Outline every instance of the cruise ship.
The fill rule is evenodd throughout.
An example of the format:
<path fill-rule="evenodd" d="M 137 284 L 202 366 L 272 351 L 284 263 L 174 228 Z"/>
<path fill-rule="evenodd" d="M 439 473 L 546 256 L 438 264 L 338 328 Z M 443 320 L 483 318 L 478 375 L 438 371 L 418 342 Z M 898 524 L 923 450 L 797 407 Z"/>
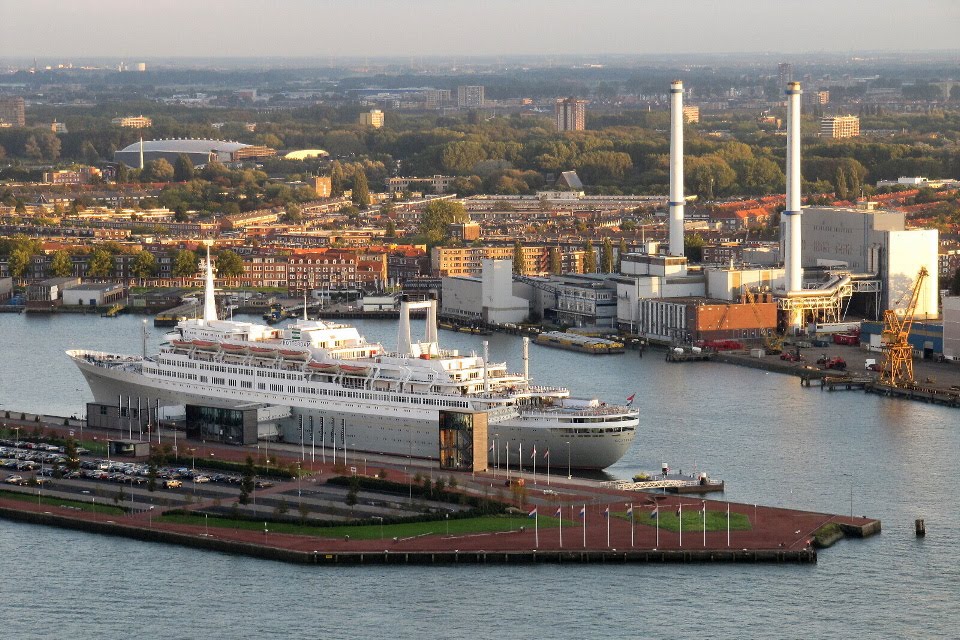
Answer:
<path fill-rule="evenodd" d="M 126 396 L 129 410 L 132 397 L 150 407 L 180 407 L 188 418 L 200 416 L 211 440 L 224 433 L 214 422 L 219 409 L 272 408 L 277 419 L 274 433 L 259 431 L 258 435 L 320 448 L 327 457 L 332 451 L 364 452 L 438 460 L 441 467 L 479 470 L 498 465 L 553 467 L 556 473 L 568 468 L 604 469 L 622 458 L 635 438 L 640 413 L 634 408 L 572 397 L 566 388 L 533 385 L 528 372 L 528 348 L 524 338 L 524 372 L 510 373 L 505 363 L 490 363 L 486 354 L 466 354 L 440 348 L 437 333 L 437 300 L 402 301 L 396 351 L 367 341 L 355 327 L 334 322 L 298 320 L 281 327 L 217 318 L 208 250 L 204 318 L 181 321 L 155 355 L 128 355 L 85 350 L 66 351 L 84 375 L 97 404 L 114 407 L 119 416 Z M 426 309 L 427 322 L 423 341 L 411 339 L 410 311 Z"/>

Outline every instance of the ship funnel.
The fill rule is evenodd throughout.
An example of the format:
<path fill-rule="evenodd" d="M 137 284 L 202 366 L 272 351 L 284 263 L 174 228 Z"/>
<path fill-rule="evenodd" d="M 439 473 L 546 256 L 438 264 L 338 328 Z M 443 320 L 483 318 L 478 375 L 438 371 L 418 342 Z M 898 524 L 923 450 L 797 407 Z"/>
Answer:
<path fill-rule="evenodd" d="M 410 303 L 407 296 L 402 296 L 400 306 L 400 312 L 397 343 L 397 352 L 401 354 L 407 355 L 411 353 L 410 307 Z"/>
<path fill-rule="evenodd" d="M 217 316 L 215 302 L 215 295 L 213 271 L 210 253 L 210 246 L 209 241 L 206 244 L 206 277 L 204 303 L 204 315 L 203 319 L 205 324 L 217 320 Z"/>
<path fill-rule="evenodd" d="M 683 82 L 678 80 L 671 83 L 670 92 L 671 115 L 669 160 L 670 164 L 669 211 L 669 253 L 673 256 L 684 256 L 684 183 L 683 148 Z"/>
<path fill-rule="evenodd" d="M 782 226 L 784 238 L 784 260 L 786 275 L 786 289 L 788 293 L 802 290 L 801 235 L 801 153 L 800 149 L 801 87 L 800 82 L 790 82 L 786 90 L 788 111 L 787 118 L 786 192 L 786 207 L 782 217 Z"/>

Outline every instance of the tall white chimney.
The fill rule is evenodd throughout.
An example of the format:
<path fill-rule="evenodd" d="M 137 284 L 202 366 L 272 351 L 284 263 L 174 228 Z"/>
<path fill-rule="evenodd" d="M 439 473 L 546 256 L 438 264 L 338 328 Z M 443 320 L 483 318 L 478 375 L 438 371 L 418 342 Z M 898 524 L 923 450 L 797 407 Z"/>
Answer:
<path fill-rule="evenodd" d="M 786 182 L 786 207 L 782 217 L 783 222 L 786 281 L 786 288 L 788 293 L 802 290 L 801 241 L 801 152 L 800 152 L 801 87 L 799 82 L 792 82 L 787 85 L 786 93 L 788 102 L 787 131 Z"/>
<path fill-rule="evenodd" d="M 683 81 L 676 80 L 671 83 L 670 93 L 671 109 L 670 146 L 669 228 L 669 254 L 675 256 L 684 256 L 684 186 L 683 157 Z"/>

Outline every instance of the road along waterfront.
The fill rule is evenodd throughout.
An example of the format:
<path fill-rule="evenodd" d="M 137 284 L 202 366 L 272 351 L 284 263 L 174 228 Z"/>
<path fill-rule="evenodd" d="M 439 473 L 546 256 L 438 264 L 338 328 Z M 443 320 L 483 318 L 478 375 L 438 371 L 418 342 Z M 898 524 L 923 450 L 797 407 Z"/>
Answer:
<path fill-rule="evenodd" d="M 827 512 L 865 514 L 884 520 L 883 535 L 828 551 L 830 560 L 810 567 L 682 566 L 618 569 L 581 567 L 575 577 L 557 566 L 436 569 L 409 567 L 398 573 L 386 568 L 359 567 L 318 574 L 302 568 L 22 524 L 0 522 L 0 556 L 7 573 L 17 571 L 18 558 L 30 557 L 33 579 L 20 581 L 7 602 L 19 614 L 10 633 L 22 638 L 63 632 L 69 594 L 83 594 L 85 610 L 112 612 L 72 620 L 74 635 L 116 635 L 136 623 L 148 635 L 183 635 L 181 620 L 191 621 L 189 636 L 216 632 L 228 623 L 238 637 L 257 637 L 280 628 L 293 637 L 343 637 L 375 633 L 386 625 L 402 636 L 446 637 L 435 616 L 454 616 L 465 626 L 507 636 L 529 635 L 634 637 L 639 633 L 700 633 L 708 619 L 712 635 L 770 636 L 770 624 L 795 624 L 804 635 L 850 632 L 951 637 L 958 621 L 954 598 L 960 555 L 953 542 L 960 533 L 953 488 L 960 469 L 960 435 L 954 410 L 860 394 L 823 394 L 800 388 L 796 378 L 714 363 L 678 366 L 632 353 L 601 358 L 531 346 L 531 372 L 539 383 L 567 384 L 579 393 L 621 401 L 633 393 L 642 410 L 640 431 L 632 450 L 607 474 L 626 479 L 639 470 L 656 470 L 664 460 L 673 467 L 705 470 L 727 482 L 726 499 Z M 36 317 L 0 315 L 2 405 L 65 415 L 79 412 L 88 392 L 62 351 L 72 346 L 137 353 L 140 349 L 140 318 L 103 319 L 87 316 Z M 492 357 L 520 365 L 519 337 L 490 335 Z M 357 321 L 369 338 L 394 343 L 395 323 Z M 444 346 L 481 351 L 482 337 L 441 331 Z M 138 559 L 129 574 L 102 560 L 105 556 Z M 913 518 L 925 516 L 929 533 L 922 542 L 913 537 Z M 238 618 L 252 619 L 246 628 L 236 628 Z M 154 347 L 161 332 L 150 329 Z"/>

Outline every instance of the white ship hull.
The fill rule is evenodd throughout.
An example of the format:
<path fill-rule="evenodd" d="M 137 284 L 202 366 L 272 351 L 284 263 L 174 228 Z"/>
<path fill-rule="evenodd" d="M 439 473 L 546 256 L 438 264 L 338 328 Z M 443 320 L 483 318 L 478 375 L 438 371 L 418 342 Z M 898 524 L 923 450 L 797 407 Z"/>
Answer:
<path fill-rule="evenodd" d="M 293 421 L 299 423 L 302 416 L 304 446 L 327 450 L 328 456 L 333 449 L 435 459 L 439 457 L 439 408 L 404 405 L 374 400 L 316 397 L 251 389 L 223 388 L 199 384 L 194 381 L 143 375 L 140 358 L 79 351 L 68 352 L 83 374 L 97 403 L 115 406 L 119 397 L 130 398 L 131 405 L 174 407 L 193 405 L 230 408 L 257 403 L 290 407 Z M 592 420 L 586 425 L 560 421 L 561 412 L 556 417 L 542 412 L 528 416 L 511 409 L 501 416 L 490 413 L 488 452 L 489 466 L 493 467 L 499 451 L 500 466 L 506 466 L 508 454 L 512 467 L 521 462 L 526 467 L 533 467 L 532 452 L 536 451 L 537 469 L 546 469 L 545 453 L 549 450 L 552 468 L 601 469 L 612 465 L 627 452 L 636 434 L 637 417 L 612 416 L 609 423 Z M 293 426 L 298 437 L 291 439 L 288 424 L 286 442 L 299 442 L 299 426 Z"/>

